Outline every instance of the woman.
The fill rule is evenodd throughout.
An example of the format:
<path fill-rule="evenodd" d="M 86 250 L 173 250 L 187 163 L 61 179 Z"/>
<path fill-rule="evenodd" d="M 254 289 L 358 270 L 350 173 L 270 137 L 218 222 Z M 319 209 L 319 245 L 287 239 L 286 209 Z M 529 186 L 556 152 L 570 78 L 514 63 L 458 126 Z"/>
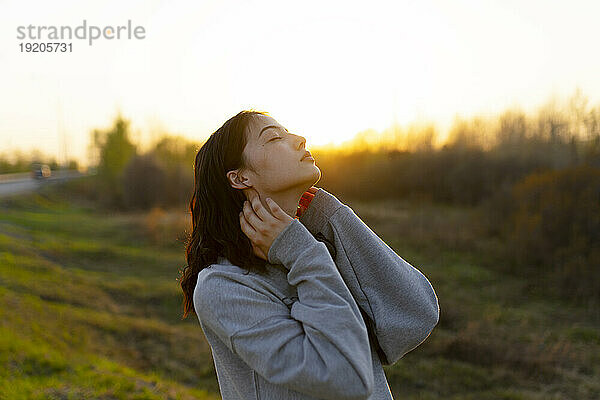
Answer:
<path fill-rule="evenodd" d="M 366 226 L 354 212 L 330 193 L 312 186 L 322 175 L 305 146 L 305 138 L 291 133 L 265 112 L 242 111 L 230 119 L 210 137 L 198 152 L 195 163 L 195 189 L 190 203 L 193 229 L 187 248 L 188 266 L 183 270 L 181 280 L 184 297 L 184 317 L 195 311 L 210 346 L 223 399 L 392 399 L 382 365 L 391 365 L 424 341 L 438 322 L 439 308 L 436 294 L 425 276 L 400 257 Z"/>

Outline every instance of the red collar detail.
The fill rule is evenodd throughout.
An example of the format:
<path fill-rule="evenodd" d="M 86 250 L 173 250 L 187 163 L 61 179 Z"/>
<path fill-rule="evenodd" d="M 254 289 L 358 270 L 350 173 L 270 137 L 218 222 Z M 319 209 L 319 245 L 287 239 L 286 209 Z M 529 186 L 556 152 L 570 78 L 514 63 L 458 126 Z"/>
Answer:
<path fill-rule="evenodd" d="M 315 187 L 311 187 L 305 192 L 304 192 L 299 201 L 299 204 L 296 213 L 296 218 L 299 218 L 302 214 L 309 206 L 310 203 L 313 199 L 318 189 Z"/>

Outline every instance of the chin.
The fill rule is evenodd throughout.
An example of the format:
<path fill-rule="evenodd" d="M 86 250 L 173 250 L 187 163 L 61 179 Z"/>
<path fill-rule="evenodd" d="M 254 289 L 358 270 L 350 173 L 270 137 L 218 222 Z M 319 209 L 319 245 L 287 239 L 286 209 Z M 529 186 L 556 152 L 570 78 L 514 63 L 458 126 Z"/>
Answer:
<path fill-rule="evenodd" d="M 313 177 L 311 185 L 312 186 L 317 183 L 320 179 L 322 174 L 320 169 L 315 165 L 314 166 L 314 170 Z"/>
<path fill-rule="evenodd" d="M 269 191 L 272 192 L 285 191 L 293 188 L 294 190 L 301 189 L 304 191 L 311 187 L 319 181 L 321 177 L 321 170 L 315 165 L 313 165 L 309 168 L 299 170 L 295 170 L 292 176 L 290 176 L 286 179 L 277 180 L 277 185 L 270 186 Z"/>

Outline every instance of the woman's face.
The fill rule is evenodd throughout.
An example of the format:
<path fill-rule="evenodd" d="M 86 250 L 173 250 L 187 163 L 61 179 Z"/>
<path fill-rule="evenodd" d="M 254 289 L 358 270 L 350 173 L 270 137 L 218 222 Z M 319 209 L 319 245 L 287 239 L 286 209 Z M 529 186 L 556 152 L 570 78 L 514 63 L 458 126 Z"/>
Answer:
<path fill-rule="evenodd" d="M 306 140 L 301 136 L 293 134 L 271 117 L 264 115 L 255 115 L 249 122 L 247 133 L 247 143 L 243 151 L 244 159 L 249 167 L 239 172 L 250 186 L 254 187 L 261 194 L 271 194 L 296 189 L 303 191 L 307 189 L 320 179 L 321 172 L 311 157 L 306 157 L 307 153 L 305 146 Z"/>

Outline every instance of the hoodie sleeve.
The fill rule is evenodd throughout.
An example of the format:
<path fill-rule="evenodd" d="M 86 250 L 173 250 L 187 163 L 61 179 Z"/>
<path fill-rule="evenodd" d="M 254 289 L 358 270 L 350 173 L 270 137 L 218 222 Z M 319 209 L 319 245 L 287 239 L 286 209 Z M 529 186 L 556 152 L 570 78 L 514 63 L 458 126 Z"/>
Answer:
<path fill-rule="evenodd" d="M 274 295 L 252 274 L 243 274 L 208 268 L 199 274 L 194 297 L 194 307 L 202 325 L 210 329 L 236 354 L 249 366 L 268 381 L 321 399 L 367 399 L 373 391 L 374 377 L 368 333 L 359 309 L 338 271 L 325 245 L 317 241 L 296 218 L 277 236 L 269 251 L 269 263 L 286 266 L 288 283 L 297 287 L 298 300 L 289 308 Z"/>
<path fill-rule="evenodd" d="M 365 321 L 368 329 L 375 336 L 378 353 L 384 366 L 393 364 L 424 341 L 439 321 L 439 306 L 436 294 L 430 282 L 421 272 L 399 256 L 358 217 L 351 208 L 339 201 L 336 197 L 319 188 L 309 206 L 299 219 L 315 237 L 326 243 L 333 255 L 334 260 L 346 284 L 359 306 L 366 315 Z"/>

